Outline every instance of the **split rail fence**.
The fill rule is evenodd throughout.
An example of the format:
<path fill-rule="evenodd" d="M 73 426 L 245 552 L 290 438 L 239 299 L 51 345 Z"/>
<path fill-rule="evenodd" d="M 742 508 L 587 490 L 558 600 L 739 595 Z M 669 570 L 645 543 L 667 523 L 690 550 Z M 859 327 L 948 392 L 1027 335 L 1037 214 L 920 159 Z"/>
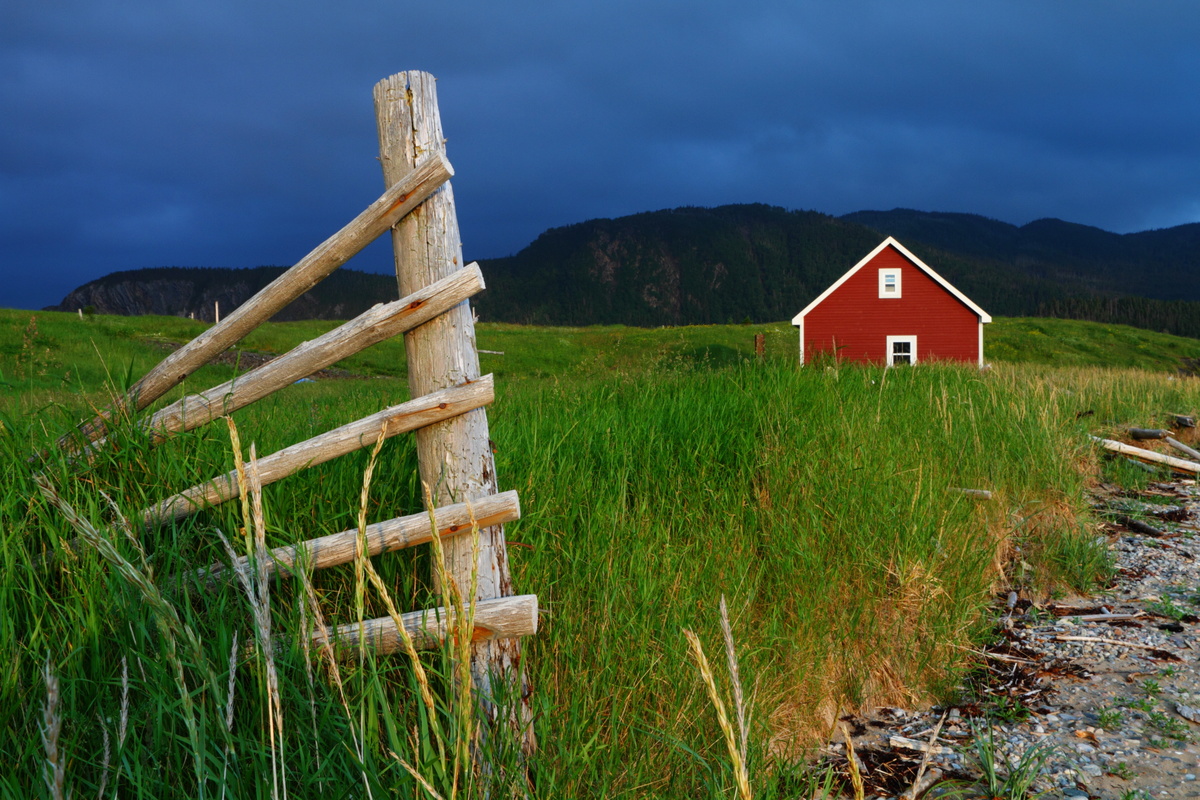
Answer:
<path fill-rule="evenodd" d="M 137 415 L 316 284 L 385 232 L 392 231 L 400 300 L 377 306 L 330 332 L 230 381 L 158 409 L 141 422 L 154 444 L 230 414 L 294 382 L 385 339 L 404 333 L 412 399 L 258 459 L 261 485 L 281 480 L 306 468 L 376 444 L 379 438 L 410 432 L 416 436 L 421 479 L 431 490 L 436 512 L 401 517 L 366 526 L 368 555 L 430 543 L 434 534 L 444 538 L 448 573 L 465 591 L 474 570 L 478 577 L 471 672 L 485 711 L 496 717 L 491 681 L 500 679 L 518 687 L 522 705 L 510 719 L 527 750 L 533 746 L 527 687 L 520 668 L 519 637 L 535 634 L 539 617 L 536 595 L 513 596 L 502 525 L 521 516 L 517 492 L 498 492 L 485 409 L 494 399 L 493 376 L 480 376 L 470 298 L 485 287 L 477 264 L 463 265 L 450 177 L 454 173 L 445 155 L 434 77 L 424 72 L 403 72 L 378 83 L 374 94 L 386 191 L 359 215 L 245 303 L 152 369 L 113 405 L 58 444 L 86 456 L 105 445 L 109 425 L 116 417 Z M 154 528 L 240 496 L 236 473 L 230 471 L 174 495 L 139 513 L 142 526 Z M 353 561 L 359 532 L 355 529 L 273 549 L 268 568 L 283 577 L 302 558 L 315 569 Z M 403 613 L 401 621 L 417 646 L 436 647 L 452 623 L 438 608 Z M 391 618 L 380 618 L 364 625 L 368 642 L 383 654 L 399 649 L 401 640 Z M 314 633 L 314 639 L 334 638 L 356 645 L 361 628 L 355 623 Z M 473 562 L 471 543 L 462 541 L 475 524 L 481 529 L 479 563 Z"/>

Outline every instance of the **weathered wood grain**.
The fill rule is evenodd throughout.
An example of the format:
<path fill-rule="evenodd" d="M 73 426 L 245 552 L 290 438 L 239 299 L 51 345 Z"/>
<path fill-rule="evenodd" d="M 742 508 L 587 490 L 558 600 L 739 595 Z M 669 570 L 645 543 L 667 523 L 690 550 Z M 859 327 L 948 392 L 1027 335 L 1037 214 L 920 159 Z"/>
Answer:
<path fill-rule="evenodd" d="M 1134 458 L 1143 461 L 1167 465 L 1175 470 L 1195 474 L 1200 473 L 1200 463 L 1181 459 L 1129 445 L 1116 441 L 1093 436 L 1092 439 L 1100 444 L 1104 449 Z"/>
<path fill-rule="evenodd" d="M 380 435 L 389 437 L 436 423 L 484 406 L 494 400 L 493 376 L 488 375 L 471 382 L 430 394 L 385 410 L 283 449 L 257 461 L 262 485 L 269 485 L 300 470 L 374 444 Z M 235 471 L 226 474 L 177 494 L 142 512 L 140 518 L 143 525 L 153 527 L 240 496 Z"/>
<path fill-rule="evenodd" d="M 374 96 L 385 184 L 394 183 L 431 155 L 446 150 L 433 75 L 412 70 L 394 75 L 375 85 Z M 419 431 L 415 437 L 422 481 L 434 492 L 435 505 L 497 493 L 497 482 L 486 413 L 483 409 Z M 408 294 L 462 268 L 462 249 L 452 188 L 448 182 L 411 214 L 400 221 L 393 230 L 393 244 L 400 295 Z M 410 391 L 415 397 L 469 379 L 480 372 L 473 315 L 467 301 L 405 336 Z M 495 718 L 493 675 L 511 684 L 505 692 L 522 700 L 508 723 L 521 732 L 525 751 L 535 748 L 529 690 L 520 666 L 520 645 L 514 638 L 477 642 L 472 650 L 472 672 L 476 693 L 489 717 Z M 505 597 L 513 593 L 503 525 L 482 530 L 477 562 L 470 544 L 459 539 L 447 542 L 446 558 L 449 575 L 461 586 L 470 586 L 473 575 L 477 577 L 477 600 Z"/>
<path fill-rule="evenodd" d="M 538 603 L 536 595 L 523 595 L 479 601 L 476 606 L 472 641 L 477 642 L 501 638 L 513 638 L 535 634 L 538 626 Z M 394 621 L 389 617 L 364 621 L 361 629 L 359 623 L 349 623 L 314 633 L 311 640 L 316 644 L 331 641 L 344 652 L 358 646 L 361 636 L 382 655 L 402 650 L 401 640 Z M 442 609 L 430 609 L 401 614 L 401 621 L 417 649 L 429 649 L 439 646 L 453 626 L 456 614 Z"/>
<path fill-rule="evenodd" d="M 513 521 L 521 517 L 517 491 L 509 491 L 474 501 L 450 505 L 436 510 L 435 523 L 431 523 L 428 513 L 423 512 L 368 525 L 364 528 L 368 556 L 427 543 L 432 540 L 435 524 L 438 537 L 444 538 L 470 533 L 473 519 L 481 528 Z M 356 528 L 295 544 L 272 549 L 267 567 L 269 572 L 278 572 L 283 577 L 290 577 L 290 570 L 300 559 L 313 569 L 325 568 L 354 561 L 359 533 Z M 208 577 L 217 578 L 229 570 L 222 566 L 215 566 L 205 572 Z M 235 569 L 245 565 L 248 559 L 244 556 L 232 565 Z"/>
<path fill-rule="evenodd" d="M 419 166 L 390 183 L 387 191 L 344 227 L 317 247 L 287 271 L 212 327 L 166 358 L 136 383 L 118 403 L 79 429 L 89 441 L 104 435 L 107 420 L 119 413 L 139 411 L 162 396 L 199 368 L 240 340 L 315 285 L 415 209 L 451 177 L 453 170 L 441 152 L 430 154 Z M 70 437 L 64 437 L 59 446 L 70 446 Z"/>
<path fill-rule="evenodd" d="M 287 353 L 235 379 L 201 393 L 187 396 L 155 413 L 146 424 L 157 442 L 173 434 L 193 429 L 221 416 L 227 415 L 340 360 L 351 356 L 370 346 L 425 323 L 485 288 L 478 264 L 472 263 L 468 267 L 399 300 L 372 308 L 353 320 L 315 339 L 303 343 Z"/>
<path fill-rule="evenodd" d="M 1171 437 L 1166 437 L 1165 441 L 1172 447 L 1190 458 L 1200 462 L 1200 452 Z"/>

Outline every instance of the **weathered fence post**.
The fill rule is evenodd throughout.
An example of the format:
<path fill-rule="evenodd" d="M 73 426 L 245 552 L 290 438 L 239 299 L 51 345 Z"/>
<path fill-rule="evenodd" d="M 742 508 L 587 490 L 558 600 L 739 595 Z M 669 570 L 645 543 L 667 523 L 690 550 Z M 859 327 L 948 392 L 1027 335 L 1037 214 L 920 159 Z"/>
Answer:
<path fill-rule="evenodd" d="M 481 408 L 419 430 L 415 433 L 421 478 L 429 486 L 438 507 L 497 493 L 497 483 L 485 409 Z M 433 75 L 411 70 L 391 76 L 373 87 L 384 181 L 390 186 L 426 159 L 445 149 Z M 460 237 L 451 185 L 446 183 L 393 228 L 393 243 L 400 296 L 405 296 L 463 268 Z M 405 334 L 410 393 L 415 398 L 480 377 L 473 315 L 468 301 L 464 301 L 442 315 Z M 520 643 L 515 637 L 474 643 L 471 669 L 476 690 L 485 711 L 495 722 L 497 696 L 515 698 L 519 704 L 509 718 L 528 753 L 534 746 L 528 688 L 520 663 Z M 470 589 L 472 570 L 478 569 L 478 599 L 483 600 L 513 595 L 503 525 L 483 529 L 479 564 L 473 564 L 470 537 L 459 537 L 445 541 L 448 571 L 464 593 Z M 508 685 L 496 692 L 492 681 L 503 681 Z"/>

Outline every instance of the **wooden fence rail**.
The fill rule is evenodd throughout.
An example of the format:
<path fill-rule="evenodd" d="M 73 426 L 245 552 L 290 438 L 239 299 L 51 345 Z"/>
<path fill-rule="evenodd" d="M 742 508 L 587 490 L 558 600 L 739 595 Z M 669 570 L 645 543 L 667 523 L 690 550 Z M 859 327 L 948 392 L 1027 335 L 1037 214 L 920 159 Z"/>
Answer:
<path fill-rule="evenodd" d="M 417 327 L 482 290 L 485 286 L 478 265 L 473 263 L 466 268 L 420 291 L 394 302 L 374 307 L 353 320 L 313 340 L 304 343 L 285 354 L 232 380 L 201 393 L 187 396 L 153 414 L 147 425 L 157 443 L 171 435 L 199 427 L 219 417 L 230 414 L 297 381 L 375 344 Z"/>
<path fill-rule="evenodd" d="M 266 486 L 301 470 L 375 444 L 381 435 L 385 438 L 419 429 L 481 407 L 494 400 L 493 376 L 487 375 L 475 381 L 421 397 L 387 409 L 278 451 L 258 460 L 261 485 Z M 139 516 L 143 527 L 154 527 L 241 496 L 235 470 L 185 490 L 142 512 Z"/>
<path fill-rule="evenodd" d="M 460 503 L 436 509 L 434 521 L 424 512 L 367 525 L 365 529 L 366 555 L 371 556 L 427 543 L 432 540 L 435 526 L 439 537 L 444 538 L 469 533 L 475 523 L 481 528 L 514 521 L 520 517 L 520 507 L 517 492 L 509 491 L 467 503 Z M 267 572 L 290 578 L 290 569 L 301 561 L 314 570 L 351 562 L 355 558 L 359 533 L 356 528 L 270 550 Z M 220 578 L 227 570 L 223 565 L 212 565 L 203 576 L 212 579 Z M 248 565 L 248 557 L 241 557 L 231 565 L 235 570 Z"/>
<path fill-rule="evenodd" d="M 225 318 L 167 357 L 135 384 L 118 403 L 79 429 L 89 442 L 104 435 L 108 420 L 120 412 L 139 412 L 164 395 L 198 369 L 233 345 L 326 277 L 416 208 L 450 178 L 454 171 L 443 155 L 433 154 L 410 173 L 394 183 L 383 195 L 343 228 Z M 71 448 L 71 437 L 59 441 L 60 447 Z"/>
<path fill-rule="evenodd" d="M 500 638 L 516 638 L 536 633 L 538 622 L 538 604 L 536 595 L 523 595 L 478 601 L 476 609 L 472 641 L 477 642 Z M 386 654 L 400 651 L 403 646 L 394 621 L 388 617 L 363 622 L 362 627 L 357 623 L 349 623 L 314 634 L 312 640 L 316 645 L 332 639 L 342 648 L 356 647 L 364 630 L 366 639 L 377 652 Z M 429 649 L 439 646 L 446 634 L 454 625 L 456 613 L 453 609 L 447 615 L 444 609 L 412 611 L 401 615 L 401 621 L 418 649 Z"/>

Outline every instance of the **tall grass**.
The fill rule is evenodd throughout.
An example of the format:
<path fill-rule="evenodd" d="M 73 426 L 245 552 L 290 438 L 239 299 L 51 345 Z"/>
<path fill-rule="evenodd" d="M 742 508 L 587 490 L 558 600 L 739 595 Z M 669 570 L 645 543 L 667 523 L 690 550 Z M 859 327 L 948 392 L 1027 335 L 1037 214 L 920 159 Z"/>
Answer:
<path fill-rule="evenodd" d="M 838 714 L 869 703 L 917 703 L 951 690 L 970 643 L 983 631 L 993 590 L 1019 580 L 1035 591 L 1089 584 L 1107 568 L 1088 528 L 1083 491 L 1098 458 L 1083 433 L 1198 408 L 1194 383 L 1138 372 L 999 367 L 988 374 L 956 367 L 799 369 L 784 360 L 719 366 L 675 352 L 629 364 L 502 382 L 490 416 L 501 485 L 521 491 L 524 518 L 507 527 L 514 581 L 520 591 L 538 593 L 544 612 L 540 633 L 524 643 L 540 748 L 528 763 L 536 797 L 731 796 L 738 782 L 681 630 L 708 642 L 722 639 L 716 603 L 726 595 L 745 696 L 751 786 L 763 797 L 791 786 L 790 761 L 828 731 Z M 229 560 L 217 531 L 261 531 L 262 541 L 233 537 L 247 553 L 415 511 L 422 505 L 411 442 L 396 439 L 265 488 L 248 521 L 232 503 L 157 530 L 122 532 L 121 520 L 171 493 L 231 468 L 235 451 L 224 428 L 214 425 L 153 449 L 131 424 L 115 432 L 109 451 L 83 472 L 62 461 L 30 465 L 27 457 L 64 427 L 12 413 L 0 440 L 0 645 L 11 657 L 0 681 L 0 796 L 45 796 L 46 654 L 57 685 L 56 759 L 73 796 L 226 797 L 292 796 L 479 795 L 488 781 L 464 768 L 463 747 L 481 746 L 461 703 L 461 653 L 335 659 L 307 647 L 311 628 L 456 601 L 433 592 L 437 555 L 424 548 L 252 586 L 259 612 L 235 582 L 211 587 L 195 578 L 195 567 Z M 398 386 L 384 380 L 295 387 L 236 415 L 240 434 L 263 454 L 394 402 Z M 262 620 L 267 618 L 277 680 L 237 642 L 265 642 Z M 77 523 L 42 498 L 34 482 L 35 468 L 50 480 Z M 112 551 L 66 546 L 85 522 Z M 509 784 L 493 796 L 526 791 L 515 767 L 494 774 Z M 971 500 L 950 487 L 991 489 L 993 502 Z M 128 735 L 109 737 L 124 713 Z"/>

